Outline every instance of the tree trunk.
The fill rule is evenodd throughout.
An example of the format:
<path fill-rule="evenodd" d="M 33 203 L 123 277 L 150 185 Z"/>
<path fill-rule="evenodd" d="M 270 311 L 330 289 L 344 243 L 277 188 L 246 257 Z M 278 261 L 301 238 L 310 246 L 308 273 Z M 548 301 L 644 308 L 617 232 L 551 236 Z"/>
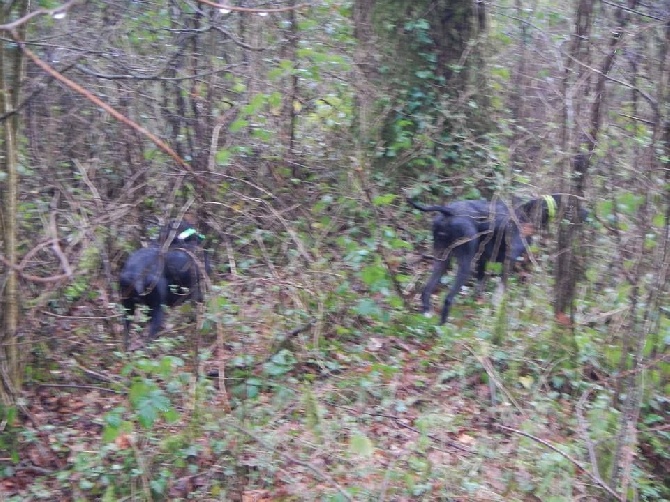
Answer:
<path fill-rule="evenodd" d="M 422 168 L 428 165 L 444 166 L 448 170 L 455 165 L 462 166 L 458 160 L 463 143 L 455 137 L 465 134 L 478 138 L 490 130 L 490 116 L 487 111 L 487 91 L 481 66 L 484 60 L 476 37 L 486 29 L 486 12 L 482 3 L 476 7 L 471 0 L 391 0 L 387 2 L 376 2 L 372 0 L 356 0 L 354 7 L 355 34 L 359 47 L 371 47 L 369 54 L 378 54 L 377 58 L 361 55 L 364 51 L 358 50 L 357 67 L 371 81 L 379 102 L 386 102 L 382 118 L 376 113 L 375 121 L 381 138 L 377 158 L 379 167 L 389 174 L 388 159 L 403 156 L 416 160 L 416 165 Z M 412 162 L 401 161 L 397 164 L 412 167 Z M 428 162 L 420 157 L 431 157 Z M 370 99 L 360 96 L 359 101 Z"/>
<path fill-rule="evenodd" d="M 18 105 L 24 67 L 24 56 L 17 46 L 4 43 L 0 52 L 0 115 L 8 117 L 2 123 L 2 143 L 4 164 L 1 169 L 6 175 L 2 197 L 3 216 L 2 227 L 4 246 L 3 253 L 10 264 L 15 266 L 18 262 L 17 248 L 18 204 L 19 181 L 18 176 L 18 149 L 17 136 L 19 125 L 18 114 L 7 115 L 16 110 Z M 0 292 L 2 309 L 2 331 L 0 335 L 0 399 L 3 405 L 12 405 L 21 387 L 22 368 L 17 335 L 19 311 L 18 277 L 16 271 L 10 267 L 6 274 L 5 288 Z M 16 3 L 16 15 L 20 17 L 26 14 L 28 2 L 24 0 Z M 0 10 L 0 24 L 4 24 L 11 19 L 11 12 Z M 21 29 L 19 36 L 23 37 L 25 30 Z"/>
<path fill-rule="evenodd" d="M 559 230 L 558 247 L 558 263 L 556 269 L 556 291 L 555 312 L 557 316 L 564 317 L 570 310 L 570 322 L 574 321 L 573 307 L 577 281 L 582 274 L 583 253 L 580 248 L 583 238 L 582 226 L 580 220 L 581 199 L 583 198 L 591 161 L 597 147 L 602 121 L 602 111 L 606 97 L 606 84 L 623 37 L 623 30 L 629 17 L 620 8 L 617 14 L 618 27 L 613 32 L 610 41 L 609 50 L 597 74 L 589 116 L 589 131 L 573 143 L 566 140 L 566 147 L 575 144 L 575 153 L 572 158 L 570 192 L 578 197 L 564 198 L 559 214 L 563 216 Z M 580 0 L 577 13 L 575 36 L 571 50 L 571 58 L 582 63 L 577 71 L 578 76 L 592 71 L 588 46 L 593 15 L 594 0 Z M 629 7 L 634 7 L 635 2 L 630 2 Z M 566 119 L 566 127 L 572 126 Z M 572 65 L 567 65 L 568 71 Z"/>

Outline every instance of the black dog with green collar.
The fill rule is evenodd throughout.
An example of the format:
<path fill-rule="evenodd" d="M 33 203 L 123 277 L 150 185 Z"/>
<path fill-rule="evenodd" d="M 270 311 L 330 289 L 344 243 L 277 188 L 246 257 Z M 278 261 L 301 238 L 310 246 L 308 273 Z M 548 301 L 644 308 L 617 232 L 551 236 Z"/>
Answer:
<path fill-rule="evenodd" d="M 211 273 L 209 254 L 204 248 L 205 236 L 198 232 L 195 228 L 185 221 L 172 221 L 161 229 L 160 238 L 149 246 L 133 252 L 128 258 L 121 272 L 119 280 L 121 298 L 124 311 L 124 349 L 128 348 L 130 325 L 137 306 L 142 304 L 148 306 L 150 319 L 149 339 L 153 339 L 162 328 L 164 313 L 163 306 L 172 307 L 189 300 L 195 303 L 204 301 L 205 274 Z"/>

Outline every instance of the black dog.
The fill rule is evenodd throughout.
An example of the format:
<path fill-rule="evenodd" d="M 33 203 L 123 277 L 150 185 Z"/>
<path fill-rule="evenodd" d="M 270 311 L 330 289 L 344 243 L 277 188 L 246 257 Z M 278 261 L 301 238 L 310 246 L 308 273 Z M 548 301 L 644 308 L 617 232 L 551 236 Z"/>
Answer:
<path fill-rule="evenodd" d="M 148 247 L 137 250 L 130 255 L 121 272 L 119 281 L 122 303 L 125 312 L 124 323 L 124 348 L 127 349 L 131 322 L 138 304 L 143 304 L 149 307 L 150 324 L 149 339 L 153 339 L 161 329 L 164 316 L 163 305 L 171 307 L 190 299 L 194 302 L 202 302 L 204 298 L 203 289 L 204 277 L 202 267 L 203 260 L 205 273 L 210 274 L 209 252 L 203 252 L 202 244 L 205 238 L 186 222 L 172 222 L 161 230 L 159 240 Z"/>
<path fill-rule="evenodd" d="M 439 212 L 433 222 L 433 230 L 435 261 L 433 271 L 421 295 L 424 314 L 430 312 L 430 298 L 439 281 L 448 268 L 451 257 L 455 256 L 458 263 L 458 268 L 455 281 L 445 299 L 441 315 L 440 325 L 445 323 L 454 299 L 471 274 L 472 265 L 476 260 L 477 294 L 482 293 L 487 262 L 503 262 L 503 283 L 512 263 L 522 258 L 527 248 L 529 236 L 533 233 L 533 228 L 525 214 L 520 211 L 511 211 L 506 204 L 500 201 L 490 202 L 485 200 L 457 201 L 444 206 L 423 206 L 408 199 L 411 205 L 419 210 Z"/>

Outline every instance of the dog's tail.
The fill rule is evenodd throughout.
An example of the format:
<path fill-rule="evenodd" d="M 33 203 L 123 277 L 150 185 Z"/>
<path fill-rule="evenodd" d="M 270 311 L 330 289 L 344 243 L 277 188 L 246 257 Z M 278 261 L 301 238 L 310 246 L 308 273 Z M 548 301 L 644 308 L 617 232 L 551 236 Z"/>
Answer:
<path fill-rule="evenodd" d="M 428 212 L 439 212 L 448 217 L 454 216 L 456 213 L 452 210 L 444 206 L 424 206 L 415 202 L 411 199 L 408 198 L 407 200 L 410 205 L 417 209 L 421 211 Z"/>

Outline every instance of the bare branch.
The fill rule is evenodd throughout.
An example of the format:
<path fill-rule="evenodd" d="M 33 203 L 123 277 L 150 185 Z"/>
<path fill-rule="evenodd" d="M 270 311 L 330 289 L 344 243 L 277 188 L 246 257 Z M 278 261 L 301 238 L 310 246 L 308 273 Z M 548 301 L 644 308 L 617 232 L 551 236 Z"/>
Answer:
<path fill-rule="evenodd" d="M 28 14 L 12 22 L 0 26 L 0 30 L 5 31 L 12 31 L 26 23 L 33 18 L 42 15 L 46 15 L 54 17 L 60 15 L 64 15 L 66 11 L 77 3 L 82 0 L 70 0 L 70 1 L 54 9 L 39 9 Z"/>
<path fill-rule="evenodd" d="M 293 6 L 274 8 L 250 8 L 234 6 L 227 3 L 218 3 L 208 0 L 197 0 L 198 2 L 218 9 L 238 12 L 257 13 L 262 13 L 285 12 L 311 6 L 310 4 L 304 3 Z"/>
<path fill-rule="evenodd" d="M 183 159 L 168 145 L 162 140 L 152 133 L 127 117 L 75 82 L 67 78 L 38 57 L 29 49 L 26 46 L 25 42 L 21 40 L 16 31 L 12 31 L 12 36 L 24 54 L 45 72 L 64 84 L 69 88 L 81 95 L 104 110 L 117 120 L 130 127 L 149 139 L 157 146 L 173 159 L 177 164 L 186 170 L 201 187 L 207 188 L 207 182 Z"/>

